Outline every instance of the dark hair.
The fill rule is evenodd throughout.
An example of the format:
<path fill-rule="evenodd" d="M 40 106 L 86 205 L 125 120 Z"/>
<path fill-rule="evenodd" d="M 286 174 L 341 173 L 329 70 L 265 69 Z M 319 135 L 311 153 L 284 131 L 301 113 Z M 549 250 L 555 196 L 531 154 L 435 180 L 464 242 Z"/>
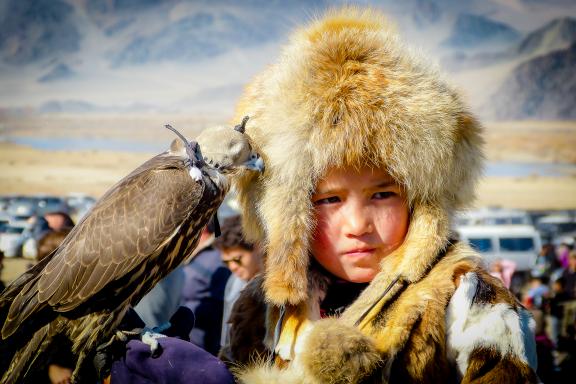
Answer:
<path fill-rule="evenodd" d="M 54 251 L 62 242 L 71 230 L 69 229 L 65 229 L 58 231 L 52 231 L 48 232 L 38 240 L 37 247 L 37 255 L 36 260 L 40 261 Z"/>
<path fill-rule="evenodd" d="M 62 218 L 63 222 L 62 229 L 71 229 L 75 224 L 71 217 L 65 212 L 59 211 L 52 211 L 54 212 L 49 212 L 44 215 L 45 218 L 49 216 L 58 216 Z"/>
<path fill-rule="evenodd" d="M 557 284 L 563 289 L 566 287 L 566 278 L 562 276 L 560 277 L 553 282 Z"/>
<path fill-rule="evenodd" d="M 221 226 L 221 235 L 214 240 L 213 246 L 219 249 L 227 249 L 237 247 L 252 251 L 254 248 L 254 244 L 246 240 L 243 234 L 241 216 L 234 216 L 226 219 Z"/>

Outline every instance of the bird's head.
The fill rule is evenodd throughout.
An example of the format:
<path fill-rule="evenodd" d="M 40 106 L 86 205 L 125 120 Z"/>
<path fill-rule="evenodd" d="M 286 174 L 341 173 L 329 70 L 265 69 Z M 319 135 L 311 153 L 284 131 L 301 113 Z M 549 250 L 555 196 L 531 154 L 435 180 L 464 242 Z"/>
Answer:
<path fill-rule="evenodd" d="M 214 168 L 220 173 L 225 175 L 236 173 L 241 170 L 246 169 L 262 172 L 264 171 L 264 163 L 260 155 L 253 149 L 248 136 L 245 133 L 245 127 L 248 117 L 244 117 L 242 123 L 233 128 L 222 126 L 208 128 L 201 132 L 197 139 L 200 148 L 199 151 L 201 158 L 208 166 Z"/>

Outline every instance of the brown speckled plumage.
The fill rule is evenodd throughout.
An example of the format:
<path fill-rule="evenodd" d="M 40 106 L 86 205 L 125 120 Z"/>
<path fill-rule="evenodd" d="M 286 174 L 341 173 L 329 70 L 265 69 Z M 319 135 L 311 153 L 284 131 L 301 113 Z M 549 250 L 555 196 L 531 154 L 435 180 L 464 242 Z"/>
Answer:
<path fill-rule="evenodd" d="M 197 181 L 190 173 L 191 162 L 182 145 L 175 141 L 170 150 L 150 159 L 111 188 L 97 203 L 90 212 L 73 230 L 56 251 L 12 283 L 0 296 L 1 344 L 4 373 L 1 383 L 20 383 L 56 334 L 65 334 L 73 343 L 73 352 L 78 358 L 75 375 L 79 373 L 84 361 L 96 347 L 110 339 L 130 305 L 134 305 L 160 280 L 189 256 L 197 244 L 201 230 L 216 211 L 228 190 L 229 183 L 224 174 L 241 172 L 238 167 L 254 155 L 246 136 L 229 128 L 217 130 L 221 134 L 209 135 L 210 140 L 219 140 L 228 161 L 226 168 L 217 168 L 202 163 L 202 177 Z M 231 140 L 243 150 L 230 154 L 227 142 Z M 214 162 L 220 161 L 218 155 L 206 154 Z M 6 359 L 7 350 L 12 361 Z M 208 147 L 214 147 L 213 143 L 206 143 Z"/>

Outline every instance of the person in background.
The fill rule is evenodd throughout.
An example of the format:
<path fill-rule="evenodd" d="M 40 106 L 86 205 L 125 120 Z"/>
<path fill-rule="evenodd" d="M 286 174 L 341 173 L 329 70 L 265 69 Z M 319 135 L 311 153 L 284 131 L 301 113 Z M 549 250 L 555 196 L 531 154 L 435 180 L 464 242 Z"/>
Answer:
<path fill-rule="evenodd" d="M 546 318 L 543 311 L 539 309 L 530 310 L 536 323 L 535 339 L 536 337 L 536 347 L 538 362 L 537 372 L 538 376 L 543 383 L 555 383 L 555 365 L 553 352 L 555 348 L 555 344 L 548 336 L 545 330 L 546 328 Z"/>
<path fill-rule="evenodd" d="M 151 291 L 146 294 L 137 304 L 134 309 L 147 327 L 152 328 L 163 325 L 168 322 L 171 317 L 180 306 L 180 294 L 184 285 L 185 275 L 182 267 L 178 267 L 156 284 Z"/>
<path fill-rule="evenodd" d="M 566 243 L 562 243 L 558 246 L 557 251 L 557 259 L 559 263 L 562 268 L 567 269 L 569 266 L 569 257 L 571 249 L 571 247 Z"/>
<path fill-rule="evenodd" d="M 529 281 L 528 290 L 525 295 L 523 299 L 523 303 L 526 307 L 530 309 L 534 309 L 543 310 L 545 305 L 547 304 L 547 301 L 550 296 L 550 289 L 547 284 L 548 284 L 548 276 L 532 276 Z"/>
<path fill-rule="evenodd" d="M 0 250 L 0 292 L 4 290 L 5 288 L 5 284 L 2 279 L 2 272 L 4 268 L 4 263 L 3 265 L 4 259 L 4 252 Z"/>
<path fill-rule="evenodd" d="M 550 337 L 554 344 L 558 346 L 561 333 L 561 327 L 564 316 L 564 305 L 571 299 L 567 291 L 566 293 L 566 283 L 565 278 L 561 277 L 553 281 L 552 286 L 552 295 L 549 300 L 548 308 L 550 321 Z"/>
<path fill-rule="evenodd" d="M 500 259 L 502 260 L 497 260 L 493 262 L 490 266 L 490 274 L 495 277 L 501 280 L 509 290 L 512 281 L 512 277 L 515 271 L 516 267 L 516 263 L 512 260 Z"/>
<path fill-rule="evenodd" d="M 39 239 L 37 243 L 37 251 L 36 262 L 40 261 L 54 251 L 64 240 L 71 230 L 69 227 L 68 229 L 56 230 L 51 230 L 43 234 Z"/>
<path fill-rule="evenodd" d="M 219 251 L 213 247 L 214 237 L 214 229 L 210 224 L 202 232 L 199 244 L 194 252 L 194 256 L 189 263 L 183 266 L 184 276 L 184 281 L 180 297 L 180 304 L 189 308 L 194 314 L 194 326 L 190 333 L 190 341 L 214 355 L 218 354 L 220 343 L 225 285 L 230 275 L 230 271 L 221 260 Z"/>
<path fill-rule="evenodd" d="M 567 259 L 567 265 L 562 274 L 562 278 L 564 279 L 565 283 L 565 290 L 571 299 L 576 299 L 576 251 L 571 251 Z"/>
<path fill-rule="evenodd" d="M 67 213 L 63 212 L 55 211 L 57 212 L 48 212 L 43 215 L 48 224 L 50 228 L 55 231 L 70 229 L 75 225 L 73 220 Z"/>
<path fill-rule="evenodd" d="M 37 252 L 38 248 L 38 241 L 48 233 L 52 232 L 67 233 L 74 227 L 74 222 L 68 214 L 64 212 L 49 212 L 41 216 L 33 216 L 29 219 L 30 227 L 24 231 L 23 237 L 26 239 L 23 245 L 23 256 L 26 258 L 38 260 L 38 256 Z"/>
<path fill-rule="evenodd" d="M 229 343 L 229 325 L 228 321 L 232 308 L 240 293 L 246 285 L 262 268 L 262 263 L 260 253 L 255 249 L 254 244 L 246 240 L 243 233 L 241 216 L 233 216 L 225 220 L 221 229 L 221 236 L 216 239 L 213 246 L 220 251 L 222 261 L 225 263 L 232 273 L 226 284 L 224 296 L 224 302 L 222 322 L 221 345 L 224 346 Z"/>

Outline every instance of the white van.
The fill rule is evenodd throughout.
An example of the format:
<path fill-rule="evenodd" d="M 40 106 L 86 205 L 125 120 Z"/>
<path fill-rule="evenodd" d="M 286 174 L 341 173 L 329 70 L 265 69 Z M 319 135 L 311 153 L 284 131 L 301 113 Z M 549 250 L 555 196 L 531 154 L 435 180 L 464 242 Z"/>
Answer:
<path fill-rule="evenodd" d="M 514 261 L 517 265 L 515 270 L 520 271 L 529 271 L 534 267 L 537 257 L 542 245 L 540 234 L 533 225 L 478 225 L 474 226 L 459 226 L 455 229 L 459 236 L 461 241 L 466 241 L 474 248 L 480 252 L 486 261 L 486 266 L 497 260 L 506 259 Z"/>
<path fill-rule="evenodd" d="M 457 213 L 455 222 L 457 226 L 480 225 L 532 225 L 532 221 L 530 216 L 527 211 L 515 209 L 507 209 L 495 207 L 485 207 L 480 209 L 462 211 Z"/>

